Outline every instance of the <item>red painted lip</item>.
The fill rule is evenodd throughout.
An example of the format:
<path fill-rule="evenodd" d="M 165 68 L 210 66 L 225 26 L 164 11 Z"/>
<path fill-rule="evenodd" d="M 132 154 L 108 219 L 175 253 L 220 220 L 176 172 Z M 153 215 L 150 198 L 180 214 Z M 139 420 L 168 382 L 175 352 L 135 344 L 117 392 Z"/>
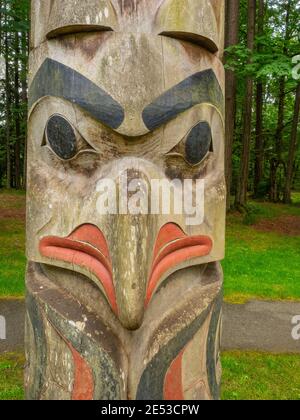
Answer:
<path fill-rule="evenodd" d="M 69 236 L 65 238 L 50 236 L 43 238 L 40 242 L 39 249 L 42 256 L 55 260 L 67 262 L 73 265 L 87 269 L 94 274 L 101 284 L 107 299 L 114 313 L 118 316 L 118 309 L 115 290 L 113 282 L 113 275 L 112 264 L 107 243 L 104 236 L 100 230 L 94 225 L 86 224 L 78 228 Z M 199 257 L 206 256 L 211 252 L 213 244 L 211 239 L 206 236 L 187 236 L 176 224 L 170 223 L 163 226 L 158 235 L 154 249 L 154 257 L 145 300 L 145 307 L 147 307 L 152 298 L 163 275 L 173 267 L 183 262 Z"/>
<path fill-rule="evenodd" d="M 176 224 L 170 223 L 162 227 L 158 235 L 154 251 L 154 257 L 146 295 L 145 306 L 148 306 L 159 283 L 163 275 L 170 269 L 183 262 L 199 257 L 207 256 L 211 252 L 213 245 L 212 239 L 207 236 L 187 236 Z"/>
<path fill-rule="evenodd" d="M 111 307 L 115 314 L 118 314 L 118 310 L 113 282 L 112 266 L 107 243 L 101 231 L 97 227 L 87 224 L 77 228 L 68 238 L 61 238 L 53 236 L 46 237 L 41 240 L 39 248 L 41 255 L 51 259 L 67 262 L 77 266 L 89 269 L 97 278 L 101 283 Z"/>

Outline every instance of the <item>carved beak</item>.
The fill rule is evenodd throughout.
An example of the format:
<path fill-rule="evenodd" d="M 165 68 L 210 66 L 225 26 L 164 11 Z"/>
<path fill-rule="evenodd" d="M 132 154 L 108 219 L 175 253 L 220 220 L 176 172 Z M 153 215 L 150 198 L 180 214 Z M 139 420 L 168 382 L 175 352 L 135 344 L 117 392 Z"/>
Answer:
<path fill-rule="evenodd" d="M 114 313 L 118 316 L 118 311 L 114 286 L 113 285 L 113 279 L 111 263 L 108 247 L 105 239 L 101 231 L 95 226 L 87 224 L 82 226 L 77 229 L 67 238 L 63 238 L 52 236 L 46 237 L 41 240 L 39 248 L 41 255 L 52 260 L 70 263 L 74 266 L 74 271 L 76 271 L 76 266 L 88 270 L 98 280 L 98 284 L 104 293 Z"/>
<path fill-rule="evenodd" d="M 170 223 L 163 226 L 158 235 L 152 248 L 150 244 L 151 240 L 146 225 L 137 223 L 132 225 L 123 222 L 121 216 L 120 224 L 115 227 L 114 231 L 118 238 L 122 248 L 110 250 L 103 234 L 96 226 L 87 224 L 77 228 L 68 238 L 50 237 L 43 238 L 40 243 L 40 253 L 45 257 L 57 261 L 62 261 L 72 264 L 75 272 L 78 266 L 92 275 L 103 292 L 113 311 L 124 327 L 130 330 L 138 329 L 142 323 L 145 309 L 149 304 L 153 296 L 165 278 L 182 264 L 195 258 L 206 256 L 212 251 L 212 240 L 206 236 L 187 236 L 176 224 Z M 150 266 L 150 276 L 148 270 Z"/>
<path fill-rule="evenodd" d="M 163 276 L 171 270 L 183 263 L 190 260 L 208 255 L 211 252 L 213 244 L 211 239 L 206 236 L 187 236 L 176 224 L 171 223 L 167 224 L 161 229 L 157 238 L 154 250 L 154 256 L 151 273 L 148 284 L 145 305 L 147 306 L 155 292 L 161 283 Z"/>

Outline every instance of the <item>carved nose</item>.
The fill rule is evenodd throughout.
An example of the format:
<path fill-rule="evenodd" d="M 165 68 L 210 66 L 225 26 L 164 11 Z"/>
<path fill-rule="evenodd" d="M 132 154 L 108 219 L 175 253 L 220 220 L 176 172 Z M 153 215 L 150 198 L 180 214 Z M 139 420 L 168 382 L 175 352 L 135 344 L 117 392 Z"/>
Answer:
<path fill-rule="evenodd" d="M 154 224 L 156 220 L 153 216 L 149 215 L 148 209 L 137 211 L 133 209 L 133 204 L 149 202 L 149 182 L 149 178 L 142 169 L 142 163 L 135 160 L 134 164 L 124 163 L 126 167 L 125 171 L 120 170 L 117 180 L 117 189 L 120 201 L 125 198 L 126 204 L 125 206 L 127 214 L 119 214 L 125 211 L 120 209 L 119 212 L 114 218 L 114 222 L 112 231 L 112 239 L 110 242 L 110 252 L 112 261 L 113 275 L 117 306 L 119 319 L 123 326 L 130 330 L 138 329 L 142 324 L 145 310 L 144 306 L 147 284 L 151 263 L 153 245 L 155 240 L 154 236 L 156 230 Z M 124 191 L 124 186 L 127 186 L 126 191 Z M 138 198 L 135 192 L 138 190 Z"/>
<path fill-rule="evenodd" d="M 149 221 L 147 216 L 143 216 L 119 215 L 114 226 L 114 235 L 116 236 L 112 242 L 115 244 L 111 252 L 114 281 L 119 320 L 124 327 L 130 330 L 138 329 L 142 325 L 144 314 L 144 305 L 150 261 L 152 255 L 151 248 L 152 239 L 150 238 L 151 228 L 149 230 Z"/>

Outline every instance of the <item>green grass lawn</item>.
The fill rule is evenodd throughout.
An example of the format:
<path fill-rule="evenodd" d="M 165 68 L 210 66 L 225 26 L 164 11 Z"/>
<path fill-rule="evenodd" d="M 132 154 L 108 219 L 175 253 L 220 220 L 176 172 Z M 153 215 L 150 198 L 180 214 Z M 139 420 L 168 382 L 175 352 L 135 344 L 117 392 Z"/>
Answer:
<path fill-rule="evenodd" d="M 297 205 L 300 205 L 300 192 L 294 192 L 293 195 L 293 203 Z"/>
<path fill-rule="evenodd" d="M 24 399 L 23 374 L 23 370 L 25 362 L 24 355 L 17 353 L 12 353 L 10 354 L 0 355 L 0 400 L 20 400 Z"/>
<path fill-rule="evenodd" d="M 24 276 L 26 260 L 25 257 L 25 194 L 22 192 L 13 192 L 1 191 L 0 196 L 0 296 L 5 297 L 19 297 L 24 296 Z"/>
<path fill-rule="evenodd" d="M 223 373 L 222 400 L 300 400 L 300 359 L 299 355 L 274 355 L 261 353 L 245 352 L 227 352 L 223 354 L 222 362 L 223 364 Z"/>
<path fill-rule="evenodd" d="M 261 231 L 254 226 L 248 224 L 249 220 L 240 214 L 229 214 L 227 221 L 227 234 L 226 257 L 223 264 L 225 279 L 225 300 L 234 303 L 243 303 L 252 298 L 278 300 L 300 300 L 300 236 L 298 232 L 287 235 L 279 232 Z M 265 220 L 273 220 L 279 224 L 285 217 L 292 216 L 300 217 L 300 205 L 287 206 L 265 203 L 251 203 L 253 213 L 250 222 L 255 223 Z"/>
<path fill-rule="evenodd" d="M 222 396 L 222 400 L 300 400 L 300 360 L 299 355 L 273 355 L 261 353 L 243 352 L 225 352 L 222 357 L 223 369 Z M 23 370 L 25 362 L 23 354 L 7 354 L 0 357 L 0 400 L 19 400 L 24 398 L 23 383 Z"/>

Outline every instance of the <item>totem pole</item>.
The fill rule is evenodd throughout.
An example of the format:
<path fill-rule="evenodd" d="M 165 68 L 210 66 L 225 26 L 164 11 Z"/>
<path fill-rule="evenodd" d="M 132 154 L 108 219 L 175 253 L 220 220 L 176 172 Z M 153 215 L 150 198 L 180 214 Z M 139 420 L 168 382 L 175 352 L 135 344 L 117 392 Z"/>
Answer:
<path fill-rule="evenodd" d="M 27 364 L 25 381 L 27 399 L 120 400 L 192 400 L 219 399 L 221 368 L 219 353 L 223 278 L 220 263 L 224 255 L 225 197 L 224 166 L 224 70 L 222 65 L 224 21 L 224 0 L 32 0 L 32 20 L 29 85 L 27 242 L 28 265 L 26 278 L 27 284 L 26 342 Z"/>

